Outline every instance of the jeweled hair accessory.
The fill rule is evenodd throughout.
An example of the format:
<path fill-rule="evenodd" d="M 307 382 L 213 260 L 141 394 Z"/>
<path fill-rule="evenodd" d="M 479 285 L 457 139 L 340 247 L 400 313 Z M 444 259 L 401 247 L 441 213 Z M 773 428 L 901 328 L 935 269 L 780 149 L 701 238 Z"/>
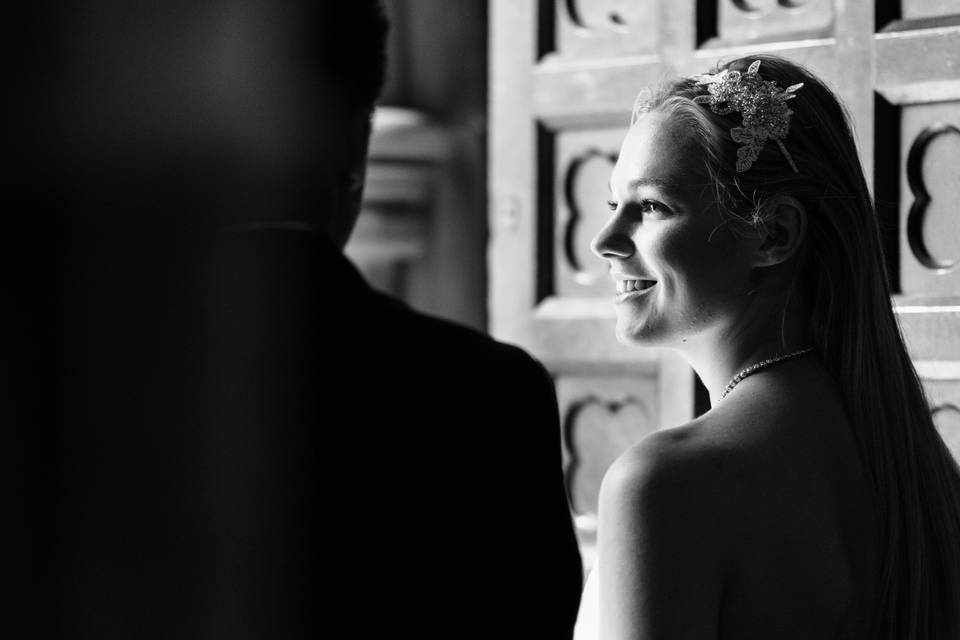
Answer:
<path fill-rule="evenodd" d="M 736 171 L 741 172 L 748 170 L 759 155 L 767 140 L 772 139 L 778 146 L 794 172 L 800 173 L 782 141 L 789 134 L 791 111 L 785 103 L 796 97 L 795 92 L 802 87 L 803 83 L 794 84 L 783 90 L 774 81 L 764 80 L 759 75 L 760 60 L 754 60 L 745 73 L 735 70 L 725 69 L 715 74 L 702 74 L 691 77 L 700 85 L 706 85 L 709 94 L 692 98 L 696 103 L 709 105 L 711 111 L 719 115 L 725 115 L 735 111 L 742 114 L 742 126 L 731 128 L 730 133 L 733 140 L 743 145 L 737 151 Z"/>

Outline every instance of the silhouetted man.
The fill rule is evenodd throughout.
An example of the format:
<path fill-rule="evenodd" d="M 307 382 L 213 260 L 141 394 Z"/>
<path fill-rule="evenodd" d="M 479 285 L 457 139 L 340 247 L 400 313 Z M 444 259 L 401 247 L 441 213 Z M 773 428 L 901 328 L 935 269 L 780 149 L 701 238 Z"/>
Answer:
<path fill-rule="evenodd" d="M 372 291 L 341 252 L 359 210 L 371 110 L 382 82 L 385 23 L 375 2 L 169 1 L 89 1 L 46 12 L 25 9 L 14 44 L 27 62 L 15 75 L 24 162 L 13 178 L 20 206 L 7 245 L 12 299 L 10 411 L 23 446 L 14 457 L 24 509 L 26 603 L 14 620 L 24 634 L 78 638 L 482 637 L 569 638 L 580 597 L 580 564 L 560 477 L 558 421 L 551 379 L 530 356 L 467 329 L 421 315 Z"/>

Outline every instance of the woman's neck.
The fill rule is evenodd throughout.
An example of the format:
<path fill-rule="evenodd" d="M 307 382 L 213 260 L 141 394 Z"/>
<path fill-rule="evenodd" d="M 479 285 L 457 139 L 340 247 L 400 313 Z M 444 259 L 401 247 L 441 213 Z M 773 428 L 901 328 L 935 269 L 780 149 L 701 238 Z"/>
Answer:
<path fill-rule="evenodd" d="M 803 319 L 808 316 L 791 304 L 787 314 L 771 313 L 770 308 L 752 313 L 746 313 L 723 326 L 718 327 L 676 346 L 678 350 L 695 371 L 709 392 L 711 404 L 715 406 L 728 383 L 742 370 L 767 359 L 791 353 L 812 346 L 805 343 L 806 329 Z"/>

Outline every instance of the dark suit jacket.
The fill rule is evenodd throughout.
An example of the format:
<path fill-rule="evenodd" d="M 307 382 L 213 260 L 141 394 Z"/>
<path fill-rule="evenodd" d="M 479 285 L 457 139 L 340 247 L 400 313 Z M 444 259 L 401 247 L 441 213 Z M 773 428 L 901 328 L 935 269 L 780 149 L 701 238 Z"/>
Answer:
<path fill-rule="evenodd" d="M 230 382 L 229 397 L 247 399 L 231 405 L 238 413 L 227 421 L 257 435 L 257 446 L 233 458 L 268 465 L 276 484 L 256 483 L 264 492 L 249 512 L 251 518 L 287 499 L 275 522 L 296 518 L 265 534 L 279 537 L 316 571 L 266 569 L 269 580 L 289 581 L 289 598 L 320 597 L 302 604 L 321 627 L 352 629 L 358 636 L 409 632 L 418 637 L 569 638 L 581 588 L 580 564 L 561 480 L 559 425 L 552 382 L 542 367 L 524 352 L 454 324 L 414 312 L 402 304 L 372 291 L 344 257 L 314 234 L 289 229 L 228 232 L 222 239 L 218 291 L 229 301 L 219 327 L 230 327 L 227 371 L 219 378 Z M 251 606 L 259 599 L 261 581 L 246 573 Z M 301 588 L 304 580 L 319 582 L 319 591 Z"/>
<path fill-rule="evenodd" d="M 44 263 L 54 292 L 20 291 L 34 310 L 20 321 L 27 337 L 13 352 L 22 367 L 16 410 L 23 444 L 21 460 L 28 583 L 19 625 L 39 636 L 86 638 L 281 638 L 286 637 L 569 638 L 580 597 L 580 564 L 561 481 L 557 408 L 550 378 L 527 354 L 470 330 L 420 314 L 371 290 L 340 253 L 314 233 L 293 229 L 234 230 L 216 235 L 167 233 L 162 225 L 113 236 L 88 229 L 77 230 L 57 247 L 69 265 Z"/>

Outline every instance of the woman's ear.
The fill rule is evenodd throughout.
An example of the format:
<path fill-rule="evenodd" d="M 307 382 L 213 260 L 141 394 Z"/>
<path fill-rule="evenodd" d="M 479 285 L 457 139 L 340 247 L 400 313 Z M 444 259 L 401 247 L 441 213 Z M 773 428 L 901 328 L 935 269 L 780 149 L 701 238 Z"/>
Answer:
<path fill-rule="evenodd" d="M 805 209 L 800 202 L 790 196 L 774 196 L 765 203 L 764 207 L 767 211 L 762 223 L 757 226 L 759 241 L 755 249 L 754 266 L 763 267 L 772 266 L 786 262 L 798 251 L 806 234 L 807 216 Z"/>

